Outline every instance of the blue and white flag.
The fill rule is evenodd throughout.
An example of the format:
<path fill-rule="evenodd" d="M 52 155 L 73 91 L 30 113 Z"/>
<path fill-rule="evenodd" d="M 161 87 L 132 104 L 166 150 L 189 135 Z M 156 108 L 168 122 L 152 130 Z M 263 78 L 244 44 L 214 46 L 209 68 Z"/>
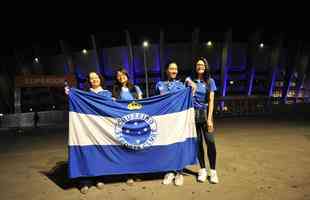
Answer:
<path fill-rule="evenodd" d="M 86 92 L 75 89 L 71 89 L 69 95 L 69 178 L 96 176 L 118 174 L 130 174 L 160 172 L 178 170 L 182 169 L 188 165 L 196 164 L 197 147 L 195 121 L 194 120 L 194 110 L 192 102 L 191 90 L 187 88 L 174 93 L 133 101 L 113 101 L 97 94 L 90 92 Z"/>

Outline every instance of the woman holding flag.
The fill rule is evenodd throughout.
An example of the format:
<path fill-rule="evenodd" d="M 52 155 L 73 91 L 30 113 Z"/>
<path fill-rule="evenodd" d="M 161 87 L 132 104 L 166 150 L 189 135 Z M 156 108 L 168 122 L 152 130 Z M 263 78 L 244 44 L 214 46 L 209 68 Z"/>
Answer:
<path fill-rule="evenodd" d="M 89 84 L 89 91 L 105 97 L 112 100 L 112 94 L 110 91 L 103 89 L 104 87 L 104 80 L 102 76 L 96 72 L 90 72 L 88 75 L 87 79 Z M 91 178 L 85 177 L 86 178 L 81 178 L 79 179 L 80 187 L 80 191 L 82 194 L 86 194 L 89 190 L 89 189 L 92 184 Z M 101 181 L 98 181 L 98 179 L 95 181 L 97 182 L 96 185 L 98 189 L 102 189 L 104 185 L 105 184 Z M 68 96 L 70 89 L 69 87 L 66 83 L 65 88 L 65 92 Z"/>
<path fill-rule="evenodd" d="M 127 71 L 122 67 L 121 67 L 116 71 L 115 82 L 113 86 L 113 97 L 117 99 L 126 100 L 142 99 L 142 94 L 143 94 L 139 86 L 137 85 L 133 85 L 129 80 L 129 76 Z"/>
<path fill-rule="evenodd" d="M 177 78 L 178 72 L 178 65 L 174 62 L 169 62 L 166 66 L 166 75 L 168 80 L 166 81 L 159 81 L 156 85 L 156 92 L 161 95 L 163 95 L 171 92 L 175 92 L 179 90 L 187 88 L 186 87 L 186 85 Z M 184 181 L 183 174 L 182 176 L 183 170 L 179 170 L 175 172 L 170 172 L 166 173 L 163 182 L 164 185 L 172 184 L 173 179 L 176 186 L 182 186 Z M 193 82 L 189 82 L 189 84 L 188 85 L 192 87 L 194 92 L 196 88 L 195 84 Z"/>
<path fill-rule="evenodd" d="M 200 165 L 201 169 L 199 170 L 198 177 L 198 182 L 205 182 L 208 175 L 206 167 L 205 160 L 203 144 L 203 137 L 207 145 L 207 153 L 209 161 L 210 169 L 210 182 L 214 184 L 219 182 L 216 170 L 216 149 L 214 137 L 213 113 L 214 103 L 214 93 L 217 89 L 214 81 L 210 75 L 210 71 L 208 63 L 206 59 L 202 57 L 195 60 L 195 71 L 192 76 L 185 79 L 190 82 L 195 82 L 197 86 L 197 89 L 194 96 L 195 120 L 197 133 L 198 145 L 198 158 Z"/>
<path fill-rule="evenodd" d="M 116 79 L 114 84 L 113 87 L 113 97 L 117 99 L 123 100 L 127 100 L 142 99 L 142 94 L 143 94 L 139 86 L 137 85 L 133 85 L 129 80 L 129 76 L 127 71 L 122 67 L 120 67 L 116 72 L 115 79 Z M 132 178 L 128 178 L 126 183 L 129 185 L 133 185 L 134 181 L 134 179 Z"/>

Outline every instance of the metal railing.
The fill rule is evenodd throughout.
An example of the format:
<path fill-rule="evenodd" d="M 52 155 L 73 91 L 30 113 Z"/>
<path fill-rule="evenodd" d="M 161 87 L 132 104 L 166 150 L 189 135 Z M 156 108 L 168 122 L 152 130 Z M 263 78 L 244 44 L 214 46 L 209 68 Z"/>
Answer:
<path fill-rule="evenodd" d="M 227 117 L 236 117 L 257 116 L 274 114 L 281 113 L 279 114 L 286 113 L 285 114 L 289 113 L 293 114 L 297 112 L 306 114 L 306 115 L 310 114 L 310 98 L 287 98 L 285 103 L 282 98 L 271 98 L 267 96 L 230 96 L 226 97 L 219 97 L 215 98 L 214 112 L 214 116 L 218 118 Z M 21 113 L 5 115 L 0 117 L 0 128 L 32 127 L 34 127 L 34 112 L 30 112 L 26 113 Z M 68 124 L 68 111 L 57 111 L 46 111 L 38 112 L 38 121 L 37 126 L 47 126 L 64 125 Z M 292 105 L 288 104 L 292 101 Z"/>
<path fill-rule="evenodd" d="M 222 97 L 216 98 L 215 103 L 214 110 L 214 114 L 216 117 L 237 116 L 251 116 L 269 114 L 272 112 L 271 108 L 271 104 L 272 102 L 270 98 L 266 96 L 232 96 L 228 97 Z"/>

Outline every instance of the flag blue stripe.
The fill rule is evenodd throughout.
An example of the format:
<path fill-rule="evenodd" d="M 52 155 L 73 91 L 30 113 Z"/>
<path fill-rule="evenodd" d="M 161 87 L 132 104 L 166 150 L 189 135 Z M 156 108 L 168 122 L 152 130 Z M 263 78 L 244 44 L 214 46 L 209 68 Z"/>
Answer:
<path fill-rule="evenodd" d="M 184 168 L 188 165 L 197 164 L 197 142 L 196 138 L 190 138 L 183 142 L 164 146 L 153 146 L 147 149 L 141 150 L 131 150 L 121 146 L 112 145 L 108 146 L 104 145 L 100 146 L 91 145 L 87 146 L 69 146 L 69 164 L 70 162 L 69 174 L 70 178 L 85 177 L 119 174 L 129 174 L 148 173 L 170 171 L 179 170 Z"/>
<path fill-rule="evenodd" d="M 113 101 L 107 98 L 96 94 L 91 92 L 87 92 L 72 88 L 69 94 L 69 111 L 79 113 L 97 115 L 117 118 L 135 112 L 135 110 L 129 110 L 127 106 L 132 101 L 128 101 L 122 100 Z M 156 96 L 135 101 L 142 105 L 142 109 L 136 110 L 136 112 L 143 113 L 153 116 L 155 116 L 173 113 L 183 111 L 193 107 L 192 98 L 190 98 L 191 94 L 191 89 L 187 88 L 176 92 L 160 96 Z"/>

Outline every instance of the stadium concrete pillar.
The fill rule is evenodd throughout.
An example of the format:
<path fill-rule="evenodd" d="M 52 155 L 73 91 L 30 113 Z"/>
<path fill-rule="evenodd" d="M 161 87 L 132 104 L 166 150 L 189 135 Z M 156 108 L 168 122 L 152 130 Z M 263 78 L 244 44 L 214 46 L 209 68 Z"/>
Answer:
<path fill-rule="evenodd" d="M 284 83 L 282 89 L 282 97 L 281 99 L 283 103 L 286 103 L 287 101 L 287 96 L 289 92 L 291 85 L 292 80 L 296 71 L 296 69 L 300 62 L 301 56 L 301 43 L 300 41 L 298 42 L 291 42 L 288 47 L 288 54 L 287 58 L 288 58 L 286 66 L 285 65 L 286 71 L 285 76 L 283 81 Z"/>
<path fill-rule="evenodd" d="M 309 56 L 308 52 L 303 52 L 300 60 L 300 64 L 297 71 L 298 71 L 298 77 L 296 85 L 296 95 L 295 102 L 296 102 L 298 98 L 301 93 L 302 87 L 304 87 L 304 83 L 306 78 L 306 72 L 308 67 L 309 69 Z"/>
<path fill-rule="evenodd" d="M 255 71 L 256 73 L 255 66 L 255 62 L 257 54 L 259 40 L 261 39 L 262 30 L 258 30 L 250 36 L 247 50 L 246 69 L 248 75 L 247 80 L 247 95 L 250 96 L 252 95 L 253 85 L 253 84 L 255 77 Z"/>
<path fill-rule="evenodd" d="M 276 78 L 277 78 L 276 75 L 278 67 L 280 55 L 282 47 L 283 41 L 283 37 L 281 33 L 279 37 L 278 36 L 276 42 L 271 52 L 270 67 L 271 68 L 269 77 L 268 86 L 268 95 L 270 98 L 273 94 L 273 91 L 275 86 Z"/>
<path fill-rule="evenodd" d="M 17 87 L 15 82 L 14 85 L 14 113 L 21 113 L 21 88 Z M 23 66 L 22 64 L 23 60 L 14 48 L 14 55 L 16 60 L 17 66 L 17 68 L 21 70 L 22 66 Z"/>
<path fill-rule="evenodd" d="M 164 55 L 165 57 L 164 51 L 165 53 L 164 38 L 164 32 L 161 28 L 160 33 L 160 37 L 159 52 L 160 69 L 161 80 L 164 80 L 165 72 L 164 66 L 165 64 L 165 60 Z"/>
<path fill-rule="evenodd" d="M 129 74 L 130 78 L 131 76 L 132 82 L 136 83 L 135 82 L 135 75 L 134 58 L 133 50 L 130 34 L 128 30 L 125 30 L 126 38 L 126 42 L 128 50 L 128 54 Z"/>
<path fill-rule="evenodd" d="M 223 44 L 221 56 L 221 69 L 221 86 L 220 88 L 221 96 L 226 96 L 227 81 L 228 75 L 227 67 L 228 61 L 228 56 L 230 52 L 232 43 L 232 31 L 231 29 L 227 31 L 225 35 L 225 40 Z"/>
<path fill-rule="evenodd" d="M 14 95 L 14 113 L 21 113 L 21 88 L 15 88 Z"/>
<path fill-rule="evenodd" d="M 199 28 L 195 28 L 192 34 L 192 60 L 193 60 L 198 56 L 199 40 L 199 36 L 200 30 Z"/>
<path fill-rule="evenodd" d="M 101 73 L 100 63 L 98 51 L 96 40 L 95 35 L 93 34 L 91 34 L 90 38 L 91 36 L 91 39 L 92 47 L 95 54 L 96 66 L 96 71 L 100 73 Z"/>
<path fill-rule="evenodd" d="M 148 68 L 148 42 L 145 43 L 144 41 L 143 46 L 143 51 L 144 65 L 145 81 L 145 85 L 146 97 L 149 97 L 149 83 Z"/>
<path fill-rule="evenodd" d="M 72 57 L 70 56 L 68 51 L 62 39 L 61 41 L 60 39 L 59 43 L 61 48 L 62 53 L 64 56 L 65 61 L 66 65 L 64 68 L 64 72 L 66 75 L 69 74 L 74 74 L 74 68 L 72 60 Z"/>

